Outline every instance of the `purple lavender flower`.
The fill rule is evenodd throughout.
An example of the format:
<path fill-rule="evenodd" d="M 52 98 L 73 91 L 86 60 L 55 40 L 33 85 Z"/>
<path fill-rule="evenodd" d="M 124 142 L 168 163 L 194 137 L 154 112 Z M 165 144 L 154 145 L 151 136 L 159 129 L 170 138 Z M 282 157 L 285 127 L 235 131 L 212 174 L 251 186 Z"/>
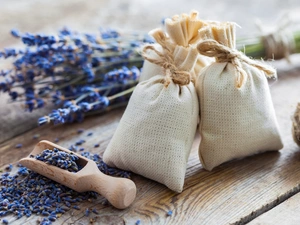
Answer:
<path fill-rule="evenodd" d="M 11 31 L 11 35 L 17 38 L 21 37 L 20 36 L 20 32 L 16 29 L 12 29 Z"/>
<path fill-rule="evenodd" d="M 65 108 L 69 108 L 71 112 L 76 112 L 81 109 L 75 104 L 71 101 L 66 101 L 63 106 Z"/>
<path fill-rule="evenodd" d="M 100 28 L 100 32 L 101 36 L 102 39 L 106 39 L 115 38 L 119 37 L 119 33 L 115 30 L 111 29 L 108 29 Z"/>
<path fill-rule="evenodd" d="M 31 100 L 27 100 L 25 103 L 25 106 L 28 111 L 31 112 L 33 111 L 35 104 L 35 100 L 33 99 L 29 99 Z"/>
<path fill-rule="evenodd" d="M 62 95 L 61 91 L 56 91 L 55 94 L 52 95 L 52 102 L 56 105 L 57 105 L 61 104 L 63 96 Z"/>
<path fill-rule="evenodd" d="M 97 43 L 97 39 L 96 35 L 90 34 L 85 34 L 86 39 L 91 43 L 97 44 L 95 43 Z"/>
<path fill-rule="evenodd" d="M 23 43 L 29 46 L 31 46 L 35 45 L 35 36 L 29 33 L 25 33 L 22 37 L 22 39 Z"/>
<path fill-rule="evenodd" d="M 52 110 L 52 114 L 51 112 L 48 117 L 49 117 L 49 120 L 55 124 L 57 124 L 64 123 L 65 121 L 63 117 L 61 115 L 59 110 Z M 65 114 L 66 116 L 66 113 Z"/>
<path fill-rule="evenodd" d="M 20 143 L 18 145 L 17 143 L 15 147 L 18 148 L 22 148 L 23 145 Z"/>
<path fill-rule="evenodd" d="M 58 110 L 54 110 L 47 116 L 46 116 L 39 118 L 38 123 L 40 125 L 44 125 L 44 124 L 52 122 L 53 124 L 57 124 L 68 123 L 75 121 L 80 122 L 82 121 L 84 117 L 84 113 L 97 109 L 102 109 L 106 108 L 109 104 L 109 101 L 107 97 L 97 96 L 97 100 L 92 103 L 87 102 L 83 101 L 77 104 L 71 101 L 66 101 L 64 104 L 64 108 L 59 108 Z"/>
<path fill-rule="evenodd" d="M 59 31 L 60 35 L 64 36 L 68 36 L 72 34 L 72 32 L 68 27 L 64 27 L 63 29 Z"/>
<path fill-rule="evenodd" d="M 10 97 L 11 95 L 12 100 L 16 100 L 18 96 L 18 93 L 16 91 L 12 91 L 10 92 L 9 93 Z"/>
<path fill-rule="evenodd" d="M 91 64 L 86 64 L 82 66 L 83 71 L 86 73 L 87 77 L 87 81 L 90 82 L 94 80 L 95 75 L 93 70 Z"/>
<path fill-rule="evenodd" d="M 45 116 L 38 119 L 38 125 L 41 125 L 39 126 L 49 123 L 49 119 L 48 118 L 50 117 L 46 116 L 48 117 Z"/>
<path fill-rule="evenodd" d="M 82 102 L 78 104 L 79 107 L 82 112 L 87 112 L 91 110 L 92 108 L 91 104 L 90 104 L 86 102 Z"/>
<path fill-rule="evenodd" d="M 0 70 L 0 76 L 6 77 L 5 76 L 9 74 L 11 74 L 9 73 L 13 70 Z"/>
<path fill-rule="evenodd" d="M 16 56 L 17 55 L 17 51 L 15 49 L 11 48 L 5 48 L 4 51 L 4 57 L 7 58 L 12 56 Z"/>
<path fill-rule="evenodd" d="M 45 104 L 44 100 L 41 98 L 37 98 L 36 101 L 36 107 L 38 108 L 42 108 Z"/>

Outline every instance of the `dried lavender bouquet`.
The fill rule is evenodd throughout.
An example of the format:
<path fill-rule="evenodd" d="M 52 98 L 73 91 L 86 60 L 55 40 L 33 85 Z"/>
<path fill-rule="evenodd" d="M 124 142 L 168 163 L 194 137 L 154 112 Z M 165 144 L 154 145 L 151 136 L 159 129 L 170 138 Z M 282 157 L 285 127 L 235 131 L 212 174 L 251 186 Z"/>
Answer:
<path fill-rule="evenodd" d="M 105 110 L 126 104 L 131 93 L 138 80 L 141 66 L 143 61 L 137 50 L 142 44 L 152 42 L 147 35 L 135 33 L 122 34 L 112 29 L 101 29 L 98 34 L 91 34 L 81 33 L 64 28 L 56 35 L 33 34 L 27 33 L 23 34 L 16 30 L 12 30 L 11 34 L 22 41 L 24 45 L 23 49 L 7 48 L 0 52 L 0 64 L 2 59 L 3 64 L 8 63 L 12 66 L 7 69 L 0 69 L 0 92 L 8 93 L 11 97 L 11 101 L 20 101 L 28 112 L 44 107 L 45 104 L 53 103 L 57 109 L 53 110 L 50 114 L 39 119 L 39 125 L 50 123 L 58 124 L 67 122 L 82 121 L 86 114 L 103 112 Z"/>

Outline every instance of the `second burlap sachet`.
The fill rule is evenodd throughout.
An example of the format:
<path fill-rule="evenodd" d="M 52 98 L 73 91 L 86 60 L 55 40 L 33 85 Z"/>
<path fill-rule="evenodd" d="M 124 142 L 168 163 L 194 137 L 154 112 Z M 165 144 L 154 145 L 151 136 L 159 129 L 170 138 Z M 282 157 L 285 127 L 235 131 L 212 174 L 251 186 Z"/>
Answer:
<path fill-rule="evenodd" d="M 201 137 L 201 142 L 199 148 L 199 156 L 204 168 L 210 170 L 219 165 L 227 161 L 261 152 L 281 149 L 283 146 L 280 135 L 267 80 L 266 77 L 276 77 L 276 72 L 273 68 L 262 63 L 250 59 L 242 53 L 235 49 L 235 24 L 231 23 L 216 24 L 201 31 L 202 35 L 208 39 L 199 43 L 197 47 L 200 54 L 211 57 L 215 57 L 216 61 L 207 67 L 203 69 L 198 78 L 196 84 L 200 105 L 200 124 L 199 129 Z"/>
<path fill-rule="evenodd" d="M 197 95 L 190 72 L 193 68 L 196 62 L 198 53 L 196 48 L 190 48 L 187 54 L 182 54 L 181 46 L 177 46 L 171 50 L 167 43 L 167 38 L 161 30 L 156 30 L 152 33 L 160 47 L 158 51 L 157 45 L 149 45 L 144 47 L 144 59 L 164 69 L 161 73 L 153 75 L 150 79 L 140 82 L 135 89 L 113 137 L 104 153 L 103 160 L 110 166 L 116 167 L 136 173 L 161 183 L 165 185 L 169 188 L 177 192 L 181 192 L 183 188 L 187 162 L 191 149 L 197 125 L 199 110 Z M 153 52 L 156 56 L 153 59 Z"/>

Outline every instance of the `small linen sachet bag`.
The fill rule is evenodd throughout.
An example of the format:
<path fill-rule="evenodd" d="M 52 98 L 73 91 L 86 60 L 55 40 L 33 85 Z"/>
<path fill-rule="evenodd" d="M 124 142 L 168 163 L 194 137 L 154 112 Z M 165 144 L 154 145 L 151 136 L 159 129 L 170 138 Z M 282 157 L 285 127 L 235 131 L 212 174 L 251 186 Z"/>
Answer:
<path fill-rule="evenodd" d="M 188 14 L 175 15 L 171 18 L 166 18 L 164 24 L 164 28 L 168 36 L 165 41 L 170 51 L 175 55 L 187 55 L 190 48 L 196 47 L 197 42 L 202 38 L 198 31 L 202 28 L 208 25 L 208 22 L 198 19 L 198 11 L 192 11 L 189 16 Z M 149 79 L 153 76 L 157 74 L 161 74 L 163 72 L 163 68 L 160 66 L 145 59 L 140 79 L 139 77 L 140 82 Z M 198 75 L 200 70 L 211 63 L 214 59 L 198 54 L 197 59 L 195 65 L 190 72 L 194 80 L 197 75 Z M 153 52 L 149 52 L 150 56 L 154 59 L 158 59 L 158 55 Z M 155 40 L 156 30 L 148 32 Z M 156 49 L 161 50 L 161 46 L 158 44 L 155 45 Z M 175 50 L 181 52 L 176 54 Z M 181 48 L 176 48 L 176 46 L 181 46 Z"/>
<path fill-rule="evenodd" d="M 202 31 L 208 39 L 201 42 L 197 46 L 199 53 L 211 57 L 215 57 L 216 61 L 202 70 L 196 82 L 196 87 L 199 98 L 200 106 L 200 124 L 199 128 L 201 139 L 199 150 L 199 157 L 205 169 L 210 170 L 223 163 L 230 160 L 247 156 L 261 152 L 281 149 L 283 146 L 280 136 L 278 126 L 266 76 L 275 78 L 277 72 L 271 67 L 250 59 L 242 53 L 235 49 L 235 24 L 226 22 L 214 25 Z"/>
<path fill-rule="evenodd" d="M 131 97 L 127 107 L 113 136 L 103 156 L 104 162 L 111 166 L 120 168 L 124 170 L 128 170 L 166 185 L 169 188 L 177 192 L 181 192 L 183 188 L 187 162 L 191 149 L 197 125 L 199 110 L 197 94 L 190 73 L 196 62 L 198 53 L 196 48 L 190 48 L 187 55 L 180 55 L 182 46 L 177 46 L 173 55 L 166 42 L 167 36 L 160 30 L 156 30 L 154 35 L 159 45 L 161 46 L 162 52 L 157 50 L 155 45 L 149 45 L 144 47 L 144 58 L 149 61 L 164 68 L 163 73 L 159 74 L 153 74 L 152 78 L 139 83 L 136 87 Z M 158 56 L 154 58 L 149 56 L 149 51 L 153 52 Z"/>

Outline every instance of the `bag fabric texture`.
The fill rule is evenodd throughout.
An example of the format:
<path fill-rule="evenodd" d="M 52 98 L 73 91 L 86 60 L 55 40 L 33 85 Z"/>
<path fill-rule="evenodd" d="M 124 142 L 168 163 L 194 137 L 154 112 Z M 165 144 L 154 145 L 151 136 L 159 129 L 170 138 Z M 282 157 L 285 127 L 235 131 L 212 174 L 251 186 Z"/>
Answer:
<path fill-rule="evenodd" d="M 299 146 L 300 146 L 300 103 L 298 103 L 296 107 L 296 109 L 294 113 L 294 116 L 292 118 L 292 129 L 293 139 L 295 143 Z"/>
<path fill-rule="evenodd" d="M 195 48 L 197 43 L 201 40 L 201 36 L 198 31 L 209 24 L 209 22 L 202 20 L 198 19 L 198 11 L 192 11 L 189 16 L 186 14 L 176 15 L 171 18 L 167 18 L 164 22 L 164 27 L 168 36 L 166 39 L 166 43 L 173 54 L 176 55 L 178 54 L 174 53 L 176 46 L 180 46 L 183 48 L 180 48 L 181 54 L 187 55 L 190 47 Z M 139 79 L 140 82 L 149 79 L 155 75 L 163 73 L 163 68 L 155 64 L 145 60 L 143 65 L 143 69 L 141 75 Z M 196 62 L 191 72 L 193 79 L 196 79 L 196 76 L 199 74 L 200 70 L 214 61 L 213 58 L 211 58 L 198 54 Z M 154 53 L 150 53 L 150 57 L 158 59 L 158 56 Z M 148 33 L 152 36 L 154 36 L 156 31 L 155 30 Z M 156 49 L 161 50 L 160 46 L 156 44 Z M 156 37 L 153 38 L 156 39 Z"/>
<path fill-rule="evenodd" d="M 159 72 L 154 69 L 144 68 L 152 77 L 139 83 L 135 89 L 131 97 L 127 107 L 113 136 L 103 156 L 104 162 L 111 166 L 131 171 L 156 181 L 165 185 L 172 190 L 177 192 L 181 192 L 183 187 L 188 158 L 191 150 L 197 126 L 199 111 L 198 97 L 192 79 L 190 71 L 194 68 L 198 55 L 197 48 L 189 48 L 187 52 L 183 46 L 169 46 L 167 42 L 168 37 L 160 30 L 156 30 L 153 34 L 158 44 L 150 45 L 144 47 L 144 58 L 157 66 L 164 68 Z"/>
<path fill-rule="evenodd" d="M 235 49 L 235 24 L 227 22 L 213 25 L 200 31 L 201 35 L 205 36 L 207 39 L 199 43 L 197 47 L 200 54 L 216 58 L 216 61 L 202 70 L 196 81 L 196 87 L 200 104 L 200 122 L 199 131 L 201 136 L 201 140 L 199 148 L 199 157 L 202 164 L 205 169 L 210 170 L 223 163 L 235 159 L 266 151 L 278 150 L 283 147 L 266 76 L 276 78 L 276 71 L 271 67 L 259 62 L 250 59 L 240 52 Z"/>

